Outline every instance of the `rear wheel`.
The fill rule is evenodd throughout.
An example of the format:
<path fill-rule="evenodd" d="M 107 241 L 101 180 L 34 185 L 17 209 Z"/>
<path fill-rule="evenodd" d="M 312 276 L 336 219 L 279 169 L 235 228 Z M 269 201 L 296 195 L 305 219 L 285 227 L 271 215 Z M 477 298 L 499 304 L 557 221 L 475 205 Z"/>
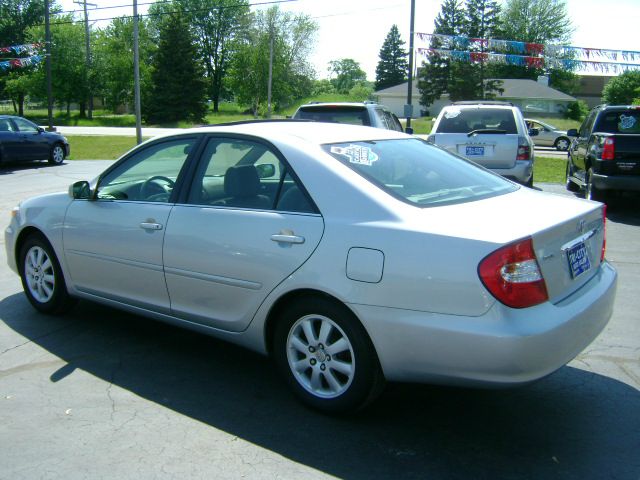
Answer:
<path fill-rule="evenodd" d="M 585 198 L 589 200 L 604 202 L 606 201 L 606 191 L 600 189 L 595 186 L 593 182 L 593 171 L 590 167 L 587 173 L 587 182 L 585 186 Z"/>
<path fill-rule="evenodd" d="M 282 314 L 276 327 L 273 348 L 273 355 L 279 370 L 296 395 L 307 405 L 327 413 L 342 413 L 362 408 L 380 393 L 384 384 L 383 376 L 372 344 L 365 330 L 348 308 L 328 298 L 316 297 L 303 297 L 292 302 Z"/>
<path fill-rule="evenodd" d="M 34 234 L 28 237 L 22 246 L 20 252 L 20 273 L 24 291 L 30 303 L 39 311 L 46 314 L 56 314 L 65 312 L 74 302 L 68 293 L 60 265 L 51 246 L 41 235 Z"/>
<path fill-rule="evenodd" d="M 49 163 L 56 165 L 62 164 L 65 158 L 65 150 L 61 144 L 58 143 L 53 146 L 51 150 L 49 159 Z"/>

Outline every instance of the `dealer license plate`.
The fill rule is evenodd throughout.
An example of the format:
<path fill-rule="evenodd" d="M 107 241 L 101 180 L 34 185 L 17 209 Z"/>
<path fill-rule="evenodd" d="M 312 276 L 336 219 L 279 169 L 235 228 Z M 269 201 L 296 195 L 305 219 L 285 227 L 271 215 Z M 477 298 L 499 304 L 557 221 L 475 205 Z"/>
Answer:
<path fill-rule="evenodd" d="M 586 248 L 584 243 L 580 242 L 566 251 L 572 278 L 575 278 L 589 270 L 591 267 Z"/>
<path fill-rule="evenodd" d="M 483 156 L 485 151 L 484 146 L 466 146 L 466 156 Z"/>

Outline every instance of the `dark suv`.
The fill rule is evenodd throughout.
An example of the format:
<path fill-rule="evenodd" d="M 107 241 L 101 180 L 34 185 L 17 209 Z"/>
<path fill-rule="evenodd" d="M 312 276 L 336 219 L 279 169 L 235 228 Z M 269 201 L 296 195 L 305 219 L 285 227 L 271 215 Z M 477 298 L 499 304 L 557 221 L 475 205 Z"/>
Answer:
<path fill-rule="evenodd" d="M 568 136 L 574 138 L 569 151 L 566 176 L 566 186 L 568 190 L 576 192 L 582 188 L 587 199 L 605 202 L 609 192 L 616 191 L 640 191 L 640 106 L 621 106 L 601 105 L 591 110 L 579 129 L 572 129 L 567 132 Z"/>
<path fill-rule="evenodd" d="M 365 102 L 363 103 L 311 103 L 300 106 L 292 118 L 333 123 L 342 123 L 369 126 L 385 129 L 399 131 L 404 131 L 402 126 L 396 115 L 382 105 Z M 409 131 L 406 133 L 413 133 Z"/>

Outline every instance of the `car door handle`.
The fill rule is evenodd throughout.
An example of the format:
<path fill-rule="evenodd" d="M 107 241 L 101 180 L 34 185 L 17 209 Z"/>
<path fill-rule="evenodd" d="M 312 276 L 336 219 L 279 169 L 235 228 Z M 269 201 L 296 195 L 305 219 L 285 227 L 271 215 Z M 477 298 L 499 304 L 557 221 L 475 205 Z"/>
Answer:
<path fill-rule="evenodd" d="M 143 222 L 139 224 L 141 228 L 147 230 L 162 230 L 163 226 L 162 224 L 149 222 Z"/>
<path fill-rule="evenodd" d="M 280 243 L 298 244 L 302 244 L 306 241 L 304 237 L 291 234 L 275 234 L 271 236 L 271 240 Z"/>

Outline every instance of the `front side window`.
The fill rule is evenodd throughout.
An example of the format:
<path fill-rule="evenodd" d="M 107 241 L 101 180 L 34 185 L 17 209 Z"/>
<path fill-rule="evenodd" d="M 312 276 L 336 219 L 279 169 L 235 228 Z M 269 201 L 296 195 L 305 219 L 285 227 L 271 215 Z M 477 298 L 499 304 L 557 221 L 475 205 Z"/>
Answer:
<path fill-rule="evenodd" d="M 20 118 L 19 118 L 14 119 L 14 120 L 18 128 L 21 133 L 38 133 L 38 129 L 36 125 L 30 122 Z"/>
<path fill-rule="evenodd" d="M 164 141 L 147 146 L 129 157 L 123 162 L 110 171 L 99 181 L 96 195 L 98 199 L 158 202 L 169 202 L 176 181 L 196 140 L 195 138 Z"/>
<path fill-rule="evenodd" d="M 424 207 L 468 202 L 511 192 L 519 188 L 512 183 L 462 158 L 449 153 L 418 139 L 402 139 L 398 140 L 363 141 L 324 145 L 325 151 L 367 179 L 372 183 L 395 197 L 414 205 Z"/>

